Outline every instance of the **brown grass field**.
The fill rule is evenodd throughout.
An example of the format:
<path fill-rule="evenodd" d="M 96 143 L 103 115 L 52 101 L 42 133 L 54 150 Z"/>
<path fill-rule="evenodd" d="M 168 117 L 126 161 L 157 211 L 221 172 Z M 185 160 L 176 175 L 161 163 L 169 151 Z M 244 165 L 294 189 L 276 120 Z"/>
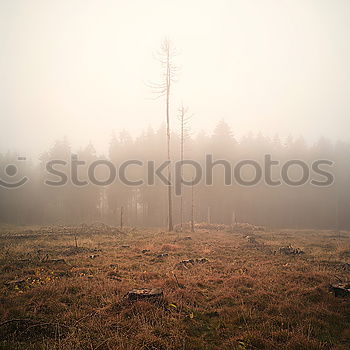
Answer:
<path fill-rule="evenodd" d="M 159 350 L 306 349 L 350 349 L 350 298 L 334 296 L 329 290 L 330 283 L 349 280 L 350 266 L 350 233 L 344 232 L 301 230 L 254 230 L 248 225 L 233 230 L 197 228 L 196 232 L 165 232 L 158 229 L 127 229 L 123 232 L 102 224 L 82 227 L 25 227 L 1 226 L 0 280 L 0 349 L 114 350 Z M 130 301 L 126 295 L 132 288 L 161 288 L 164 297 L 158 299 Z M 289 244 L 303 250 L 306 254 L 284 255 L 278 249 Z M 205 262 L 178 266 L 179 261 L 194 258 L 207 258 Z"/>

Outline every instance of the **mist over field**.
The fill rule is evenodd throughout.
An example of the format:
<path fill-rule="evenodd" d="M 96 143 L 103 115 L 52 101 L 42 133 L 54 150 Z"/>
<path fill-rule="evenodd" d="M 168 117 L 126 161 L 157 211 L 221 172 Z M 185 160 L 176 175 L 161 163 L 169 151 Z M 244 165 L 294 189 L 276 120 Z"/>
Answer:
<path fill-rule="evenodd" d="M 349 134 L 350 96 L 350 2 L 346 0 L 129 0 L 0 0 L 0 350 L 274 350 L 345 350 L 350 348 L 350 138 Z"/>

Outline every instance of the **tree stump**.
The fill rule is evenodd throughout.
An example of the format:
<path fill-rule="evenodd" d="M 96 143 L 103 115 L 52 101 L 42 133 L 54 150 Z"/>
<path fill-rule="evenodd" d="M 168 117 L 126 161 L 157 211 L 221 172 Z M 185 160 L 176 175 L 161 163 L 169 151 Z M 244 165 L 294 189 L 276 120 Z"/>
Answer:
<path fill-rule="evenodd" d="M 161 289 L 157 288 L 143 288 L 141 289 L 134 289 L 130 291 L 126 295 L 128 299 L 133 301 L 136 300 L 154 300 L 161 299 L 163 296 L 163 292 Z"/>
<path fill-rule="evenodd" d="M 22 285 L 27 281 L 24 279 L 16 279 L 18 280 L 14 280 L 8 281 L 4 283 L 6 286 L 13 287 Z"/>
<path fill-rule="evenodd" d="M 336 284 L 330 285 L 330 291 L 334 293 L 335 297 L 346 297 L 350 296 L 350 283 L 340 283 Z"/>
<path fill-rule="evenodd" d="M 184 260 L 180 262 L 175 265 L 178 268 L 183 268 L 187 269 L 192 266 L 196 264 L 203 264 L 208 262 L 208 259 L 204 258 L 194 258 L 196 259 L 192 259 Z"/>
<path fill-rule="evenodd" d="M 48 259 L 43 261 L 46 263 L 59 264 L 66 264 L 66 263 L 65 259 Z"/>
<path fill-rule="evenodd" d="M 286 247 L 281 247 L 279 250 L 280 253 L 286 255 L 300 255 L 305 254 L 305 252 L 298 248 L 294 248 L 290 245 Z"/>

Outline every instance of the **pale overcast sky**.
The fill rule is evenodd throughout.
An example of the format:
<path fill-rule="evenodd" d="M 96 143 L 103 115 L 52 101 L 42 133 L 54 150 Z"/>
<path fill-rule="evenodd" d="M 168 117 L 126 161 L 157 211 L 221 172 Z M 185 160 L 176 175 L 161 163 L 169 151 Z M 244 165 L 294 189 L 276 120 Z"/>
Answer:
<path fill-rule="evenodd" d="M 1 125 L 0 152 L 13 149 L 23 153 L 37 153 L 48 148 L 57 139 L 67 135 L 74 149 L 85 145 L 91 140 L 100 152 L 106 151 L 113 130 L 128 129 L 134 136 L 150 126 L 157 128 L 165 120 L 163 100 L 154 100 L 145 82 L 160 78 L 160 65 L 153 57 L 164 37 L 169 37 L 179 50 L 178 63 L 183 68 L 173 91 L 172 110 L 173 116 L 182 101 L 194 114 L 192 125 L 195 132 L 203 129 L 210 133 L 218 120 L 225 118 L 238 138 L 250 131 L 272 136 L 278 132 L 283 138 L 289 134 L 302 135 L 312 142 L 322 135 L 334 139 L 349 140 L 350 88 L 350 0 L 126 0 L 0 0 L 0 111 Z M 173 117 L 173 128 L 178 121 Z"/>

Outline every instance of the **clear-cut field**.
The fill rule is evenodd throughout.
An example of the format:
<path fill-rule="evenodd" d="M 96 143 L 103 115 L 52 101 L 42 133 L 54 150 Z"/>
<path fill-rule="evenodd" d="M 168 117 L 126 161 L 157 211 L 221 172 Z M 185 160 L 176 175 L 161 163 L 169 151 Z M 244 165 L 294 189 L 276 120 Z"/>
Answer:
<path fill-rule="evenodd" d="M 349 281 L 350 267 L 350 233 L 344 232 L 302 230 L 254 231 L 249 228 L 231 231 L 200 229 L 196 232 L 170 233 L 155 229 L 127 229 L 123 231 L 100 224 L 75 227 L 52 226 L 43 228 L 2 227 L 0 237 L 0 292 L 0 349 L 82 349 L 151 350 L 278 349 L 350 349 L 350 298 L 334 296 L 329 290 L 329 284 Z M 128 298 L 128 292 L 141 288 L 159 291 L 159 296 L 152 298 Z M 280 248 L 290 246 L 302 250 L 303 254 L 286 254 Z"/>

